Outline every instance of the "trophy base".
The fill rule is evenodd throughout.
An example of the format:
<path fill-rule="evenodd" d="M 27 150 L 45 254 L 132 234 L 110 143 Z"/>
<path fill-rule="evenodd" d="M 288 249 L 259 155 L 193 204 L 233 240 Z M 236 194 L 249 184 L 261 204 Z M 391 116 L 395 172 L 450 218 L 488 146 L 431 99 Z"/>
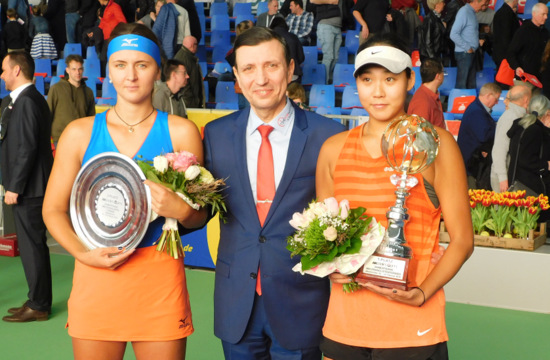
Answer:
<path fill-rule="evenodd" d="M 409 259 L 405 258 L 374 254 L 369 258 L 356 277 L 356 282 L 364 284 L 368 282 L 381 287 L 403 290 L 408 290 L 407 281 Z"/>

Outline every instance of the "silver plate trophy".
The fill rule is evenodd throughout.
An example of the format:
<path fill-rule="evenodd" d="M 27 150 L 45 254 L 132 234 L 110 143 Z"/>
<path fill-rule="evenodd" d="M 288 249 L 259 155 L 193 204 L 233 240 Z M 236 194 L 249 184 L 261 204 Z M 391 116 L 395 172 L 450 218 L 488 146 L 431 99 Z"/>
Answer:
<path fill-rule="evenodd" d="M 70 201 L 70 211 L 71 219 L 75 232 L 83 243 L 90 249 L 101 247 L 123 247 L 127 250 L 135 248 L 141 241 L 148 227 L 151 213 L 151 197 L 149 188 L 142 183 L 146 179 L 140 168 L 130 157 L 114 152 L 106 152 L 93 157 L 80 170 L 73 185 Z"/>
<path fill-rule="evenodd" d="M 405 222 L 409 219 L 405 202 L 410 190 L 418 183 L 417 178 L 411 175 L 422 171 L 432 164 L 437 155 L 439 147 L 439 136 L 431 123 L 416 115 L 404 115 L 388 125 L 382 137 L 381 144 L 381 149 L 388 163 L 397 173 L 390 177 L 391 183 L 397 187 L 395 204 L 387 211 L 388 226 L 382 242 L 376 251 L 368 260 L 357 276 L 357 282 L 369 282 L 379 286 L 407 290 L 407 283 L 408 263 L 412 256 L 411 248 L 405 245 L 406 241 L 404 233 Z"/>

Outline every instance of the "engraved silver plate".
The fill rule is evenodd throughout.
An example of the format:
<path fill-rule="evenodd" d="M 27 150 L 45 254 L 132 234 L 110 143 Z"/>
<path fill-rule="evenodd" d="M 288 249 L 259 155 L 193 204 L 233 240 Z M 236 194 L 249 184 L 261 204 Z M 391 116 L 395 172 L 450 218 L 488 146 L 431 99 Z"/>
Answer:
<path fill-rule="evenodd" d="M 151 211 L 151 197 L 149 188 L 142 183 L 146 179 L 140 168 L 130 157 L 114 152 L 106 152 L 91 158 L 80 170 L 73 185 L 70 202 L 70 211 L 71 219 L 75 232 L 83 243 L 90 249 L 101 247 L 124 247 L 128 250 L 136 247 L 142 239 L 148 227 Z"/>

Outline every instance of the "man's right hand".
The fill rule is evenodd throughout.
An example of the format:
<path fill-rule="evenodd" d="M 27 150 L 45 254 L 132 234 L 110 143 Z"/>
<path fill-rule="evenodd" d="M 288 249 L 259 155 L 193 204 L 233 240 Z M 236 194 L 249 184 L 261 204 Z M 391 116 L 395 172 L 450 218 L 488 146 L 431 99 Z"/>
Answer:
<path fill-rule="evenodd" d="M 521 67 L 517 67 L 516 70 L 516 74 L 519 78 L 520 77 L 525 73 L 523 69 Z"/>
<path fill-rule="evenodd" d="M 500 187 L 500 192 L 503 193 L 501 192 L 505 192 L 507 191 L 509 187 L 508 180 L 504 180 L 499 183 Z"/>

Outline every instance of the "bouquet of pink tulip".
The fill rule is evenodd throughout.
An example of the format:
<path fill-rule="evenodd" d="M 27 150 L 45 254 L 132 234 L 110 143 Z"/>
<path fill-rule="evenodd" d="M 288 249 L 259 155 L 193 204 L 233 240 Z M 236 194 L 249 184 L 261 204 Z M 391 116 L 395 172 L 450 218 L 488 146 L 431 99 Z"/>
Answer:
<path fill-rule="evenodd" d="M 297 255 L 301 256 L 300 262 L 292 270 L 320 277 L 324 277 L 336 271 L 346 275 L 354 275 L 379 245 L 384 235 L 384 228 L 373 218 L 364 215 L 365 208 L 359 207 L 351 210 L 347 200 L 343 200 L 339 204 L 335 198 L 329 198 L 321 202 L 312 202 L 307 209 L 300 213 L 295 213 L 289 223 L 297 230 L 294 235 L 289 237 L 287 249 L 291 252 L 291 257 Z M 355 282 L 344 285 L 344 291 L 349 292 L 356 290 L 360 286 Z"/>
<path fill-rule="evenodd" d="M 152 161 L 137 160 L 138 164 L 147 179 L 164 186 L 172 190 L 194 209 L 198 210 L 205 205 L 210 205 L 213 213 L 218 212 L 222 221 L 226 208 L 221 191 L 225 185 L 224 180 L 214 178 L 208 170 L 200 165 L 195 155 L 186 151 L 184 151 L 156 156 Z M 167 218 L 162 233 L 157 242 L 157 250 L 166 252 L 177 259 L 184 255 L 181 239 L 179 234 L 177 219 Z"/>

